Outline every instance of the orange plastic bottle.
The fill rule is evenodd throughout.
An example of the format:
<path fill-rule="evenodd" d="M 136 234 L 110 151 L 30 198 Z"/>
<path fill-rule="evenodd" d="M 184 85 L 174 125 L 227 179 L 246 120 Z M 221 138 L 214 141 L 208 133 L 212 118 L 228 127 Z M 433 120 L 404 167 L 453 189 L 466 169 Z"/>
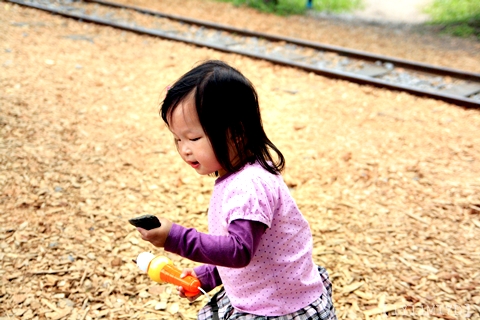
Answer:
<path fill-rule="evenodd" d="M 180 277 L 181 274 L 181 270 L 175 267 L 172 261 L 168 258 L 164 256 L 155 256 L 148 252 L 141 252 L 138 256 L 136 261 L 137 265 L 142 271 L 146 272 L 153 281 L 160 283 L 165 282 L 184 287 L 186 297 L 192 297 L 201 293 L 200 288 L 200 281 L 195 277 L 189 275 L 183 278 Z"/>

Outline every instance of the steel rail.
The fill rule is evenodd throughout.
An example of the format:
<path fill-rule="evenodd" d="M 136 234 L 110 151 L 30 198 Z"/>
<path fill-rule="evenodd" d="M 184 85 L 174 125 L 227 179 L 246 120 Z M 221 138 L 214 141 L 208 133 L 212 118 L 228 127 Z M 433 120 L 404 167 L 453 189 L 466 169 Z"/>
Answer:
<path fill-rule="evenodd" d="M 81 0 L 84 2 L 89 2 L 122 9 L 127 9 L 141 13 L 169 19 L 196 25 L 243 35 L 261 38 L 273 41 L 281 42 L 285 42 L 305 47 L 338 53 L 348 56 L 370 61 L 378 61 L 378 60 L 391 62 L 398 66 L 441 75 L 446 75 L 467 80 L 480 80 L 480 74 L 476 73 L 422 63 L 381 55 L 371 53 L 337 46 L 330 45 L 289 37 L 280 36 L 271 34 L 257 32 L 202 20 L 183 17 L 177 15 L 169 14 L 143 8 L 111 2 L 103 0 Z"/>
<path fill-rule="evenodd" d="M 430 97 L 468 108 L 480 108 L 480 101 L 463 97 L 462 96 L 425 89 L 420 89 L 405 85 L 392 83 L 367 76 L 313 66 L 308 64 L 270 56 L 263 54 L 249 52 L 244 50 L 228 48 L 224 46 L 195 40 L 186 39 L 157 30 L 149 29 L 137 26 L 132 26 L 101 18 L 73 12 L 69 12 L 32 3 L 27 3 L 20 0 L 4 0 L 9 2 L 45 11 L 66 17 L 116 28 L 140 34 L 144 34 L 203 47 L 208 47 L 223 52 L 232 53 L 268 61 L 277 64 L 294 67 L 329 77 L 341 79 L 361 84 L 365 84 L 388 89 L 404 91 L 419 96 Z M 124 9 L 132 10 L 142 13 L 225 31 L 277 41 L 283 41 L 306 47 L 335 52 L 344 55 L 353 56 L 364 60 L 375 61 L 379 60 L 393 63 L 400 66 L 418 71 L 418 70 L 439 75 L 452 76 L 458 78 L 480 82 L 480 74 L 451 69 L 384 56 L 307 41 L 256 32 L 194 19 L 186 18 L 136 7 L 128 6 L 100 0 L 85 0 L 83 1 Z"/>

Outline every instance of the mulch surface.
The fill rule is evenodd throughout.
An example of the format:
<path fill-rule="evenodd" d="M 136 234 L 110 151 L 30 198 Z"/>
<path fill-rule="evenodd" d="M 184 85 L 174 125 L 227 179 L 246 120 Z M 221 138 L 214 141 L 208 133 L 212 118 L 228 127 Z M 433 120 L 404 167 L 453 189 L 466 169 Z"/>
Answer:
<path fill-rule="evenodd" d="M 267 133 L 288 159 L 284 177 L 314 233 L 314 261 L 326 267 L 333 281 L 338 319 L 384 319 L 388 315 L 401 319 L 480 319 L 480 110 L 466 109 L 436 100 L 332 79 L 266 62 L 53 16 L 40 11 L 0 2 L 0 187 L 0 319 L 154 319 L 194 319 L 205 298 L 193 303 L 180 299 L 171 285 L 154 283 L 130 260 L 143 250 L 163 255 L 163 251 L 143 242 L 126 219 L 147 213 L 163 216 L 184 225 L 206 231 L 206 213 L 214 178 L 199 176 L 183 164 L 173 145 L 171 136 L 157 113 L 165 88 L 202 59 L 222 59 L 237 67 L 254 83 L 258 91 Z M 150 2 L 142 1 L 122 2 L 261 31 L 287 35 L 476 72 L 480 71 L 480 43 L 463 39 L 453 39 L 411 29 L 391 30 L 372 25 L 353 27 L 338 21 L 308 17 L 281 18 L 222 3 L 195 0 Z M 195 266 L 194 262 L 166 253 L 180 267 Z"/>

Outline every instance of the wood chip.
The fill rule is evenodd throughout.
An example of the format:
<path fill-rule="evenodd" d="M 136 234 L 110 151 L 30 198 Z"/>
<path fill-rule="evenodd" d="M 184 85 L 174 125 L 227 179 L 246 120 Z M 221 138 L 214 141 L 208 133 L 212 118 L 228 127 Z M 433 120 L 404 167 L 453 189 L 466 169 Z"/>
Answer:
<path fill-rule="evenodd" d="M 349 294 L 349 293 L 354 291 L 360 288 L 360 287 L 364 285 L 364 282 L 356 282 L 342 288 L 341 291 L 343 295 Z"/>
<path fill-rule="evenodd" d="M 385 314 L 385 313 L 404 308 L 407 305 L 402 303 L 401 303 L 399 304 L 391 304 L 383 305 L 382 307 L 378 307 L 364 311 L 363 310 L 364 315 L 369 316 L 380 314 Z"/>

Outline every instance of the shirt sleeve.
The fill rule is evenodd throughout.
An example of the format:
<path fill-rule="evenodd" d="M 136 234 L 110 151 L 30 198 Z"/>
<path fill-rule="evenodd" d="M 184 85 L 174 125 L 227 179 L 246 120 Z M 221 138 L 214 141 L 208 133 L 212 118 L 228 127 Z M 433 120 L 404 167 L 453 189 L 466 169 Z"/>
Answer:
<path fill-rule="evenodd" d="M 247 266 L 250 262 L 258 247 L 261 238 L 267 228 L 265 224 L 256 221 L 246 220 L 233 220 L 228 227 L 228 235 L 224 236 L 215 236 L 199 232 L 193 228 L 186 228 L 174 223 L 166 240 L 164 250 L 174 253 L 191 260 L 212 265 L 233 268 L 239 268 Z"/>
<path fill-rule="evenodd" d="M 209 292 L 218 286 L 222 284 L 222 281 L 217 269 L 214 265 L 205 264 L 194 268 L 195 273 L 201 284 L 201 288 L 207 292 Z"/>
<path fill-rule="evenodd" d="M 222 217 L 228 225 L 233 221 L 238 220 L 250 220 L 260 222 L 270 228 L 274 215 L 274 207 L 276 202 L 277 188 L 276 182 L 274 177 L 267 178 L 254 176 L 249 179 L 239 179 L 229 183 L 223 192 L 222 207 Z"/>

